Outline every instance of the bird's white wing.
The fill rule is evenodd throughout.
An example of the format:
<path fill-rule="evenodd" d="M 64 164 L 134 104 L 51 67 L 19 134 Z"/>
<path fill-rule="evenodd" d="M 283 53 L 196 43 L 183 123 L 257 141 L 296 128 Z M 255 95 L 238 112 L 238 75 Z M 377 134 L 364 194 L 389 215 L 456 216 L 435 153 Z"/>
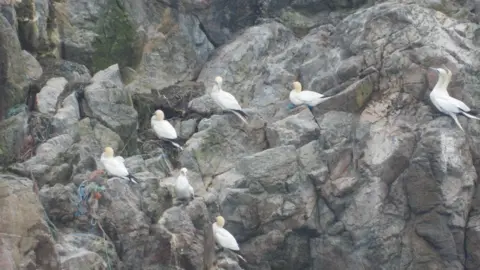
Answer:
<path fill-rule="evenodd" d="M 223 228 L 219 227 L 215 227 L 215 237 L 220 245 L 226 248 L 233 250 L 238 250 L 240 249 L 236 240 L 232 234 Z"/>
<path fill-rule="evenodd" d="M 444 110 L 448 112 L 455 113 L 460 113 L 461 111 L 468 112 L 470 111 L 470 109 L 466 104 L 459 100 L 449 96 L 436 96 L 434 97 L 438 105 Z"/>
<path fill-rule="evenodd" d="M 213 93 L 215 96 L 214 100 L 215 100 L 220 107 L 222 107 L 222 109 L 241 110 L 241 107 L 236 99 L 233 95 L 229 93 L 224 91 L 220 91 L 220 92 Z"/>
<path fill-rule="evenodd" d="M 124 177 L 129 175 L 129 173 L 123 162 L 117 157 L 113 158 L 103 159 L 102 162 L 105 168 L 109 174 L 115 176 Z M 123 160 L 122 156 L 120 158 Z"/>
<path fill-rule="evenodd" d="M 189 189 L 191 196 L 194 196 L 194 190 L 192 186 L 190 185 L 189 184 Z"/>
<path fill-rule="evenodd" d="M 122 156 L 118 156 L 114 157 L 115 160 L 120 163 L 124 163 L 125 160 L 124 159 Z"/>
<path fill-rule="evenodd" d="M 152 127 L 156 134 L 159 138 L 171 139 L 175 139 L 177 138 L 177 134 L 175 129 L 168 121 L 164 120 L 159 121 L 153 120 L 151 122 Z"/>
<path fill-rule="evenodd" d="M 316 92 L 305 90 L 301 92 L 300 92 L 297 97 L 300 100 L 304 103 L 312 104 L 315 105 L 317 104 L 323 99 L 324 95 Z"/>

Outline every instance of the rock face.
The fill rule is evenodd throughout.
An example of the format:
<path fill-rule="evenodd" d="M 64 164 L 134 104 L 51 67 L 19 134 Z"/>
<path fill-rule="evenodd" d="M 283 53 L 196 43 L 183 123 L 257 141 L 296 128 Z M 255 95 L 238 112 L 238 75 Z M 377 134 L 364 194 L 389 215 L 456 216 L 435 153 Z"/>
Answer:
<path fill-rule="evenodd" d="M 480 153 L 480 121 L 459 117 L 466 132 L 462 132 L 449 117 L 438 113 L 427 97 L 438 78 L 426 68 L 447 66 L 454 74 L 447 91 L 473 108 L 479 107 L 478 76 L 480 43 L 475 1 L 249 1 L 202 0 L 162 1 L 26 1 L 1 3 L 0 28 L 0 76 L 0 120 L 0 160 L 3 172 L 0 176 L 1 241 L 0 264 L 6 269 L 266 269 L 354 270 L 361 269 L 480 269 L 480 192 L 477 184 Z M 219 108 L 207 94 L 217 76 L 223 76 L 223 89 L 234 95 L 248 116 L 248 126 Z M 107 145 L 124 158 L 125 166 L 138 180 L 139 184 L 103 173 L 100 156 Z M 150 118 L 160 108 L 178 133 L 182 151 L 156 138 L 150 126 Z M 325 94 L 329 98 L 311 110 L 303 105 L 290 109 L 288 97 L 294 80 L 300 81 L 305 89 Z M 234 235 L 240 246 L 239 254 L 216 248 L 211 226 L 218 214 L 226 218 L 225 228 Z M 174 186 L 181 167 L 185 167 L 196 197 L 186 203 L 176 199 Z"/>
<path fill-rule="evenodd" d="M 0 96 L 2 97 L 0 101 L 0 119 L 4 119 L 6 117 L 8 109 L 13 106 L 23 102 L 26 96 L 26 88 L 28 85 L 28 79 L 22 75 L 25 73 L 25 63 L 22 56 L 20 44 L 15 30 L 4 16 L 0 16 L 0 66 Z"/>
<path fill-rule="evenodd" d="M 57 252 L 55 248 L 55 243 L 44 215 L 44 210 L 41 205 L 37 194 L 34 193 L 32 181 L 28 179 L 6 174 L 0 174 L 0 210 L 2 217 L 0 222 L 1 242 L 0 248 L 2 249 L 0 260 L 3 269 L 61 269 Z"/>

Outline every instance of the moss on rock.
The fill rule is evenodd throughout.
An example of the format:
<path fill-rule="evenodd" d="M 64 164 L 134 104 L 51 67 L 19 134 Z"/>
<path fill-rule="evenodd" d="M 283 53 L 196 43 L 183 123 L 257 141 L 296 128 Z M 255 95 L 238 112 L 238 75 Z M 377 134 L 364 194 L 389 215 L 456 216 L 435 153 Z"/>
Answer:
<path fill-rule="evenodd" d="M 137 60 L 132 56 L 136 55 L 134 51 L 136 36 L 135 26 L 131 19 L 122 6 L 118 1 L 111 0 L 104 11 L 104 13 L 99 22 L 97 31 L 98 35 L 93 44 L 95 51 L 93 57 L 93 64 L 92 71 L 95 72 L 107 68 L 113 64 L 118 63 L 120 67 L 130 66 L 135 67 Z"/>
<path fill-rule="evenodd" d="M 15 104 L 17 104 L 25 102 L 26 92 L 26 87 L 28 84 L 28 79 L 25 75 L 25 64 L 22 56 L 20 44 L 16 33 L 4 16 L 0 16 L 0 98 L 0 120 L 4 118 L 8 109 Z"/>

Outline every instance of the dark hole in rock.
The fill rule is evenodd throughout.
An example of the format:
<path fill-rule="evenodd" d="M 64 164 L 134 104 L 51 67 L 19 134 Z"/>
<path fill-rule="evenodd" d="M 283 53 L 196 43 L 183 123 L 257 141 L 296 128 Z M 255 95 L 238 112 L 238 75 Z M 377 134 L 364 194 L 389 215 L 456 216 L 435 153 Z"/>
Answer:
<path fill-rule="evenodd" d="M 170 107 L 159 106 L 155 108 L 155 111 L 160 109 L 161 110 L 162 110 L 165 116 L 165 119 L 179 118 L 182 117 L 181 113 L 178 111 Z"/>

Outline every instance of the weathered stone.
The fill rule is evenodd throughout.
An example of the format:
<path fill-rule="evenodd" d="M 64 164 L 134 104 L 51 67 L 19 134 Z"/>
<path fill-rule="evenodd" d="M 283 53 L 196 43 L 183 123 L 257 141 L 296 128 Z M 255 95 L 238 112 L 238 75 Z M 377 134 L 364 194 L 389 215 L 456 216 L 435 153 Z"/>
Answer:
<path fill-rule="evenodd" d="M 25 143 L 25 139 L 28 131 L 27 127 L 28 116 L 26 111 L 22 109 L 22 112 L 14 116 L 4 120 L 0 122 L 0 164 L 7 164 L 22 158 L 21 157 L 22 153 L 22 148 Z"/>
<path fill-rule="evenodd" d="M 2 174 L 0 177 L 0 212 L 2 216 L 0 223 L 1 243 L 1 261 L 4 269 L 50 269 L 54 270 L 61 269 L 59 260 L 51 230 L 45 219 L 44 211 L 37 196 L 34 192 L 34 186 L 31 180 L 13 175 Z"/>
<path fill-rule="evenodd" d="M 309 110 L 302 110 L 299 114 L 293 115 L 274 123 L 266 128 L 267 139 L 271 147 L 275 147 L 277 146 L 291 144 L 299 147 L 317 138 L 320 132 L 318 124 L 315 121 L 315 119 Z"/>
<path fill-rule="evenodd" d="M 24 50 L 23 49 L 22 54 L 23 60 L 25 64 L 26 73 L 27 77 L 30 81 L 34 81 L 38 79 L 42 76 L 43 72 L 43 70 L 40 64 L 31 54 Z"/>
<path fill-rule="evenodd" d="M 37 95 L 37 108 L 40 113 L 48 114 L 53 115 L 56 111 L 56 106 L 58 99 L 63 91 L 68 82 L 65 78 L 61 77 L 57 77 L 59 78 L 54 78 L 50 79 Z"/>
<path fill-rule="evenodd" d="M 78 122 L 80 118 L 79 104 L 74 92 L 62 101 L 57 112 L 54 116 L 52 121 L 52 125 L 56 134 L 62 134 L 67 133 L 71 130 L 72 126 Z"/>
<path fill-rule="evenodd" d="M 3 44 L 0 47 L 0 96 L 2 97 L 0 100 L 0 119 L 4 119 L 7 114 L 7 110 L 11 107 L 17 104 L 25 102 L 26 92 L 25 90 L 28 83 L 28 78 L 24 76 L 26 70 L 24 60 L 21 51 L 20 43 L 15 31 L 5 17 L 2 15 L 0 18 L 0 44 Z"/>
<path fill-rule="evenodd" d="M 51 28 L 51 24 L 49 25 L 48 21 L 51 14 L 49 9 L 53 7 L 48 0 L 24 0 L 16 5 L 17 16 L 19 32 L 19 38 L 23 48 L 24 48 L 30 52 L 37 54 L 47 53 L 56 45 L 52 43 L 50 34 Z"/>
<path fill-rule="evenodd" d="M 129 143 L 128 146 L 134 149 L 136 144 L 137 113 L 133 106 L 131 96 L 123 86 L 120 76 L 118 65 L 114 65 L 104 71 L 101 71 L 92 78 L 92 84 L 85 88 L 85 101 L 88 107 L 88 111 L 86 111 L 86 115 L 99 121 L 104 125 L 118 134 L 124 141 Z"/>

